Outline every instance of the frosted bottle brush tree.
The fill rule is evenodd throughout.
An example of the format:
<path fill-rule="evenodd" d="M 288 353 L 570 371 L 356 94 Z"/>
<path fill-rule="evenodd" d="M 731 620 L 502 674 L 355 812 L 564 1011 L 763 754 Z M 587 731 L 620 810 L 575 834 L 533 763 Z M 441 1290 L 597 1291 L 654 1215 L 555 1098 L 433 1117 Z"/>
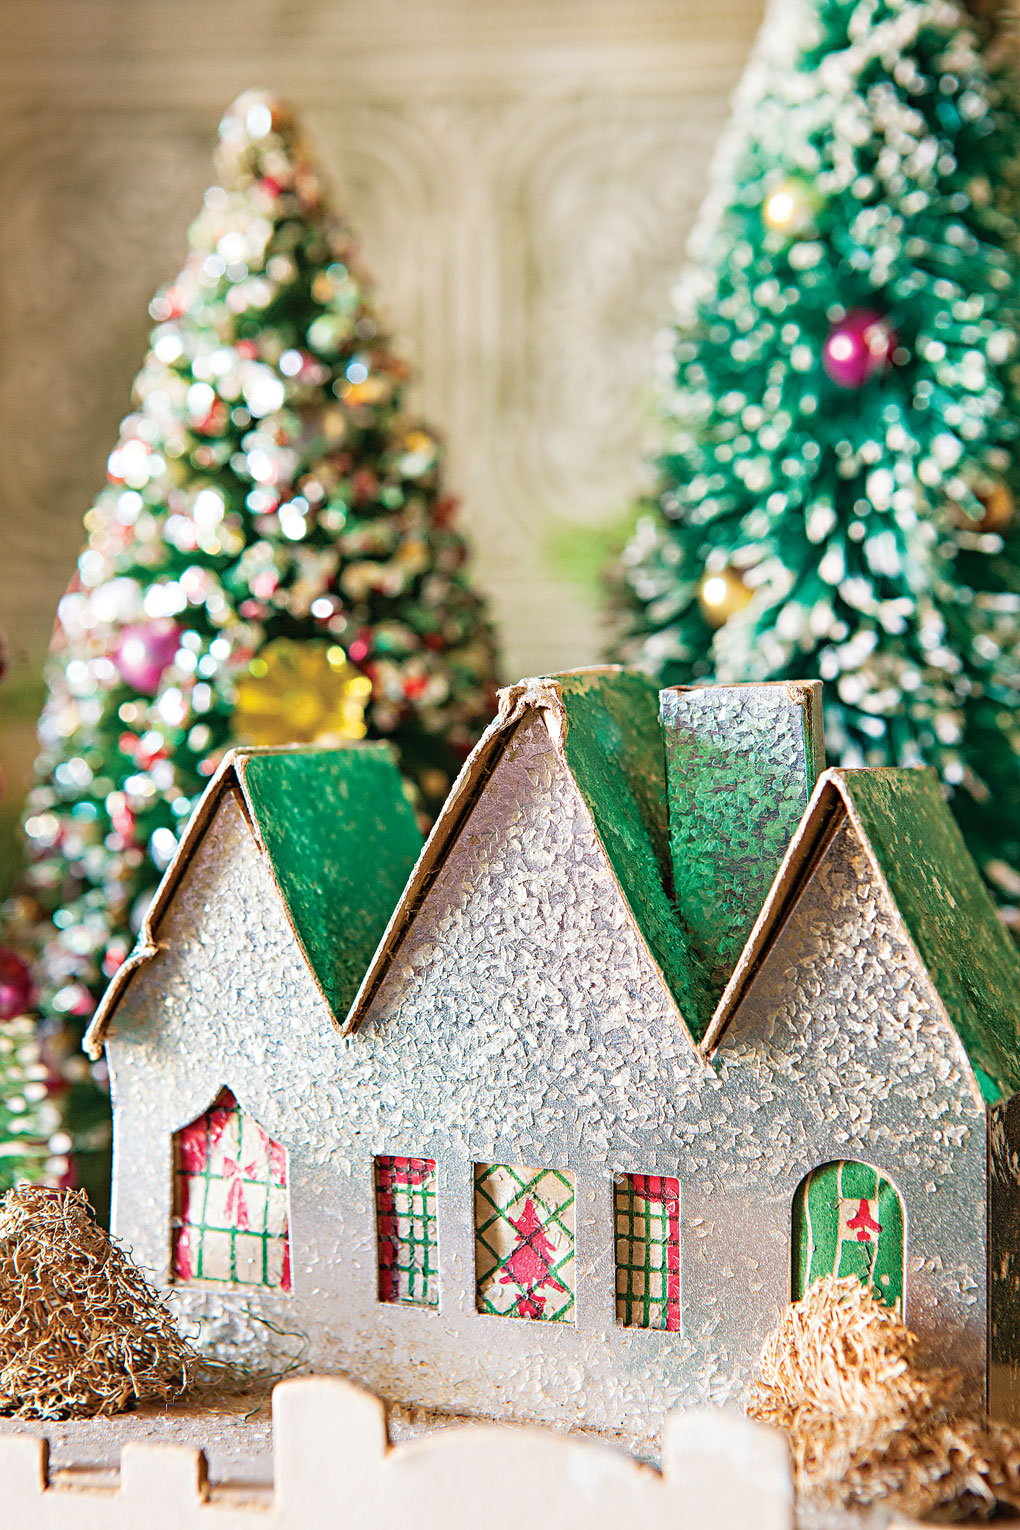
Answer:
<path fill-rule="evenodd" d="M 442 488 L 438 440 L 404 412 L 405 368 L 388 346 L 347 230 L 330 215 L 314 168 L 286 109 L 270 97 L 250 92 L 229 110 L 221 126 L 217 183 L 205 195 L 183 271 L 150 305 L 156 328 L 109 466 L 109 481 L 86 517 L 88 540 L 74 581 L 59 607 L 35 785 L 25 824 L 32 860 L 25 893 L 12 912 L 34 920 L 42 1014 L 72 1043 L 134 939 L 134 929 L 199 793 L 227 746 L 382 737 L 393 741 L 423 815 L 435 809 L 491 710 L 494 645 L 483 604 L 464 576 L 465 545 L 452 523 L 453 502 Z"/>
<path fill-rule="evenodd" d="M 970 846 L 994 892 L 1007 907 L 1020 900 L 1020 527 L 1016 511 L 1020 403 L 1015 355 L 1020 308 L 1016 81 L 988 65 L 967 14 L 949 0 L 822 0 L 804 5 L 774 4 L 744 84 L 679 296 L 662 405 L 666 422 L 655 501 L 624 555 L 631 622 L 619 647 L 668 684 L 712 676 L 724 682 L 823 676 L 830 748 L 845 764 L 929 763 L 938 769 Z"/>

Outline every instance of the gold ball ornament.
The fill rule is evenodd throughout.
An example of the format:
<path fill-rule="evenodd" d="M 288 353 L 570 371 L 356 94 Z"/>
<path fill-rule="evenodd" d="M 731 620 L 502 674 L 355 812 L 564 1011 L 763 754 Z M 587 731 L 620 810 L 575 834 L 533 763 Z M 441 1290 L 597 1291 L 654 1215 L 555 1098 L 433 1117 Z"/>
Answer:
<path fill-rule="evenodd" d="M 389 398 L 393 390 L 393 381 L 385 375 L 375 374 L 356 382 L 348 382 L 344 384 L 341 395 L 343 401 L 353 407 L 379 405 Z"/>
<path fill-rule="evenodd" d="M 421 790 L 428 799 L 442 800 L 448 792 L 450 785 L 450 777 L 446 772 L 434 767 L 427 767 L 421 772 L 420 781 Z"/>
<path fill-rule="evenodd" d="M 970 514 L 956 502 L 951 502 L 949 506 L 950 518 L 954 526 L 961 530 L 972 532 L 1004 532 L 1014 523 L 1016 510 L 1015 498 L 1008 486 L 1001 482 L 983 484 L 980 488 L 975 488 L 974 493 L 983 510 L 980 518 Z"/>
<path fill-rule="evenodd" d="M 312 278 L 311 293 L 315 302 L 326 306 L 336 294 L 338 289 L 335 280 L 326 272 L 320 271 Z"/>
<path fill-rule="evenodd" d="M 257 746 L 276 746 L 294 743 L 334 743 L 364 738 L 367 730 L 363 714 L 372 690 L 372 682 L 348 661 L 343 649 L 337 644 L 301 642 L 283 638 L 271 642 L 252 661 L 237 685 L 232 727 L 236 741 Z"/>
<path fill-rule="evenodd" d="M 791 177 L 774 187 L 767 195 L 762 205 L 762 218 L 767 227 L 776 232 L 793 237 L 806 231 L 813 223 L 820 200 L 813 186 L 808 182 L 797 177 Z"/>
<path fill-rule="evenodd" d="M 698 583 L 698 602 L 702 615 L 709 626 L 717 629 L 722 627 L 731 617 L 746 607 L 752 598 L 752 592 L 735 569 L 727 567 L 717 572 L 706 572 Z"/>
<path fill-rule="evenodd" d="M 45 918 L 43 907 L 35 898 L 25 893 L 11 896 L 3 905 L 3 922 L 5 938 L 13 944 L 17 936 L 24 936 Z"/>
<path fill-rule="evenodd" d="M 998 481 L 986 490 L 978 491 L 977 496 L 983 507 L 984 514 L 978 525 L 979 530 L 987 532 L 1002 532 L 1009 528 L 1014 520 L 1016 507 L 1014 497 L 1008 486 Z"/>

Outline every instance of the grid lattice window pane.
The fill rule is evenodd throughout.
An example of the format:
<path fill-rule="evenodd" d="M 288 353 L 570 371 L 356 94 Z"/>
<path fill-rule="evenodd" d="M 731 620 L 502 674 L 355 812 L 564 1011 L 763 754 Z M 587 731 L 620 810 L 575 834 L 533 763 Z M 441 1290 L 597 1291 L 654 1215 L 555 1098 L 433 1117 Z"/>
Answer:
<path fill-rule="evenodd" d="M 291 1281 L 288 1228 L 286 1152 L 249 1116 L 242 1112 L 231 1092 L 225 1088 L 209 1111 L 174 1136 L 174 1176 L 173 1270 L 176 1283 L 196 1282 L 290 1290 Z"/>
<path fill-rule="evenodd" d="M 438 1278 L 438 1247 L 436 1213 L 436 1164 L 431 1159 L 381 1156 L 375 1160 L 375 1181 L 378 1237 L 379 1301 L 386 1303 L 398 1303 L 437 1308 L 439 1303 Z"/>
<path fill-rule="evenodd" d="M 475 1165 L 475 1207 L 477 1307 L 482 1313 L 547 1321 L 574 1321 L 575 1260 L 575 1200 L 573 1176 L 568 1172 L 510 1165 Z"/>
<path fill-rule="evenodd" d="M 680 1240 L 680 1188 L 678 1179 L 664 1176 L 620 1174 L 615 1179 L 616 1298 L 617 1321 L 622 1325 L 669 1331 L 681 1331 Z"/>

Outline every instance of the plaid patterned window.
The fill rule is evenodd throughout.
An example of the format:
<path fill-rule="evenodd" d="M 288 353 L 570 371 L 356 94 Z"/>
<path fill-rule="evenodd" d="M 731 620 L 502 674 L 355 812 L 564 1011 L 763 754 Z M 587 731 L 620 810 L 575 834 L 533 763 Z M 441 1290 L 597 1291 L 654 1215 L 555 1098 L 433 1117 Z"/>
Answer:
<path fill-rule="evenodd" d="M 619 1174 L 615 1180 L 616 1296 L 617 1321 L 622 1325 L 669 1331 L 681 1331 L 680 1251 L 679 1234 L 680 1188 L 678 1179 L 658 1176 Z"/>
<path fill-rule="evenodd" d="M 431 1159 L 381 1156 L 375 1159 L 375 1184 L 378 1228 L 379 1300 L 385 1303 L 399 1303 L 438 1308 L 438 1247 L 436 1213 L 436 1164 Z"/>
<path fill-rule="evenodd" d="M 207 1113 L 176 1134 L 174 1141 L 175 1212 L 173 1226 L 173 1269 L 176 1282 L 198 1282 L 289 1290 L 291 1283 L 288 1230 L 286 1154 L 251 1117 L 242 1112 L 231 1092 L 225 1089 Z"/>
<path fill-rule="evenodd" d="M 575 1200 L 573 1176 L 566 1172 L 508 1165 L 475 1165 L 475 1200 L 477 1309 L 483 1313 L 548 1321 L 574 1321 L 575 1245 Z"/>

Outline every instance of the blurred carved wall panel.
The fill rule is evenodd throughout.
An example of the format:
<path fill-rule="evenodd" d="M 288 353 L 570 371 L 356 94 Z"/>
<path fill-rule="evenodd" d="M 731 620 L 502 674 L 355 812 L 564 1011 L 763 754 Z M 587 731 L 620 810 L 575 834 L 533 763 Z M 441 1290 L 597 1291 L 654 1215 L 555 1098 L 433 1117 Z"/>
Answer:
<path fill-rule="evenodd" d="M 302 113 L 343 207 L 359 232 L 394 330 L 417 370 L 416 403 L 449 441 L 448 473 L 476 547 L 476 579 L 491 591 L 504 635 L 508 676 L 593 661 L 602 643 L 597 588 L 582 577 L 585 544 L 619 523 L 642 480 L 641 447 L 648 438 L 652 334 L 669 316 L 668 296 L 732 91 L 759 22 L 760 0 L 195 0 L 8 0 L 0 24 L 0 252 L 0 621 L 23 664 L 36 664 L 81 540 L 81 518 L 97 487 L 146 342 L 148 297 L 181 263 L 185 229 L 211 176 L 210 153 L 219 112 L 240 89 L 261 84 L 283 92 Z"/>

